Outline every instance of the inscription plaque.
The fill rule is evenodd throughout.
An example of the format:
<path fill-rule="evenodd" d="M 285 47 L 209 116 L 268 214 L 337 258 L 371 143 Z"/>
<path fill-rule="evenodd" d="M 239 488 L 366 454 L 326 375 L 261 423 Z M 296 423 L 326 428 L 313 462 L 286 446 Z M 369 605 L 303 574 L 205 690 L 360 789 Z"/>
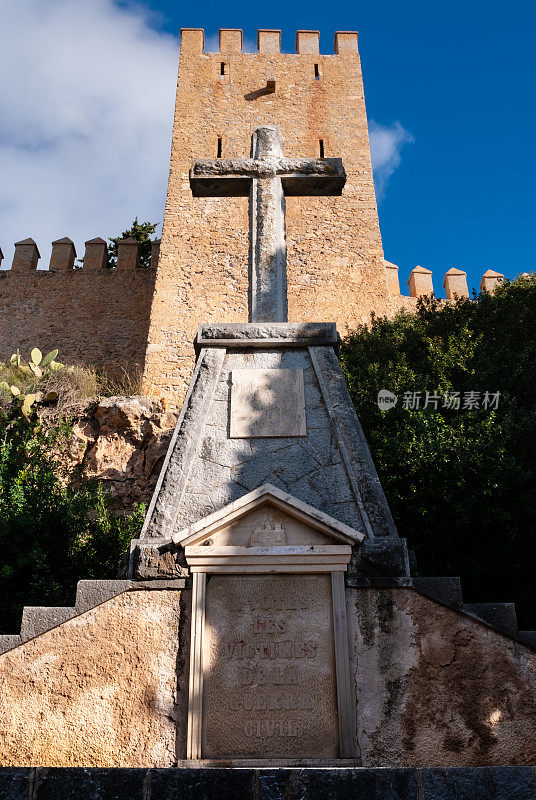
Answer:
<path fill-rule="evenodd" d="M 303 369 L 233 369 L 232 374 L 230 432 L 230 438 L 287 437 L 297 437 L 306 436 L 306 426 Z"/>
<path fill-rule="evenodd" d="M 203 758 L 336 758 L 339 754 L 339 738 L 331 586 L 330 574 L 211 576 L 207 583 L 203 657 L 204 671 L 202 750 Z"/>

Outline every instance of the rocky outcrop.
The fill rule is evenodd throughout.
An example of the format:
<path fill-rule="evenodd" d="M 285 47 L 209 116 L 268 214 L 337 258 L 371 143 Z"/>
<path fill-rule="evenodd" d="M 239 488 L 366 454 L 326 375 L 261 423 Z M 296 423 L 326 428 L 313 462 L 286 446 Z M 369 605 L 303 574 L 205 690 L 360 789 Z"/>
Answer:
<path fill-rule="evenodd" d="M 82 465 L 84 474 L 104 482 L 112 497 L 114 506 L 121 510 L 129 510 L 136 502 L 149 502 L 176 422 L 176 415 L 162 407 L 162 402 L 141 396 L 123 397 L 114 396 L 89 404 L 78 417 L 74 426 L 70 452 L 71 462 Z"/>

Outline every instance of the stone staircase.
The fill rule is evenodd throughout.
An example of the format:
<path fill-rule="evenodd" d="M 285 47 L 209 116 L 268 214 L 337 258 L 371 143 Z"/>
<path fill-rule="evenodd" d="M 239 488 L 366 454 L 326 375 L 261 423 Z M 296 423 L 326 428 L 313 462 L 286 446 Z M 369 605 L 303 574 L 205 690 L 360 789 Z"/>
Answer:
<path fill-rule="evenodd" d="M 82 580 L 77 583 L 77 588 L 75 605 L 71 607 L 50 607 L 26 606 L 23 610 L 20 635 L 0 635 L 0 654 L 5 652 L 89 610 L 119 594 L 134 587 L 135 582 L 128 580 Z"/>
<path fill-rule="evenodd" d="M 348 578 L 348 585 L 355 587 L 400 588 L 412 588 L 420 594 L 443 605 L 463 613 L 506 636 L 536 651 L 536 631 L 518 631 L 515 603 L 464 603 L 460 577 L 407 577 L 401 578 Z M 20 635 L 0 635 L 0 654 L 34 638 L 126 591 L 137 589 L 183 588 L 186 582 L 182 579 L 171 581 L 93 580 L 80 580 L 77 585 L 75 606 L 69 607 L 50 607 L 28 606 L 23 609 Z"/>

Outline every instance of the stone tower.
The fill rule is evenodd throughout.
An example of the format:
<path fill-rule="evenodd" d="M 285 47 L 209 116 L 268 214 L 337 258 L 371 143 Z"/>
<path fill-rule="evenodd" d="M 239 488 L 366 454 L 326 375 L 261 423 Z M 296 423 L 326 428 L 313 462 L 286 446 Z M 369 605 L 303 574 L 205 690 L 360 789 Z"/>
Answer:
<path fill-rule="evenodd" d="M 348 177 L 342 196 L 325 197 L 320 204 L 311 196 L 289 196 L 286 203 L 288 262 L 288 318 L 290 322 L 335 321 L 341 335 L 354 324 L 367 320 L 372 309 L 379 314 L 390 312 L 390 299 L 384 263 L 372 173 L 362 77 L 356 32 L 336 32 L 333 55 L 319 55 L 319 32 L 298 31 L 295 54 L 281 54 L 279 30 L 259 30 L 257 53 L 244 53 L 241 30 L 220 30 L 220 52 L 205 53 L 203 29 L 183 29 L 182 34 L 170 173 L 160 257 L 151 314 L 145 370 L 144 392 L 174 394 L 179 401 L 184 395 L 193 365 L 191 346 L 199 320 L 245 322 L 248 318 L 248 197 L 193 197 L 188 179 L 192 160 L 199 158 L 248 158 L 254 127 L 275 121 L 280 125 L 287 157 L 341 157 Z"/>

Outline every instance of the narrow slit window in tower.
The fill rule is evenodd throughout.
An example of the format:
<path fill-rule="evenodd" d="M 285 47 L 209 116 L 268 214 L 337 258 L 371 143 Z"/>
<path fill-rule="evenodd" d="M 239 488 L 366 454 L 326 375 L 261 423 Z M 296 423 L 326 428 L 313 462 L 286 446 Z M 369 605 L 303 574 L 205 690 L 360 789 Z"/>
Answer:
<path fill-rule="evenodd" d="M 218 137 L 217 144 L 217 157 L 218 159 L 222 157 L 222 137 Z"/>
<path fill-rule="evenodd" d="M 221 62 L 220 69 L 220 76 L 223 77 L 226 75 L 226 64 L 225 62 Z"/>
<path fill-rule="evenodd" d="M 325 140 L 321 139 L 319 141 L 319 148 L 320 158 L 324 158 L 324 141 Z"/>
<path fill-rule="evenodd" d="M 314 68 L 314 72 L 315 80 L 319 80 L 320 79 L 319 66 L 317 63 L 315 63 Z"/>

